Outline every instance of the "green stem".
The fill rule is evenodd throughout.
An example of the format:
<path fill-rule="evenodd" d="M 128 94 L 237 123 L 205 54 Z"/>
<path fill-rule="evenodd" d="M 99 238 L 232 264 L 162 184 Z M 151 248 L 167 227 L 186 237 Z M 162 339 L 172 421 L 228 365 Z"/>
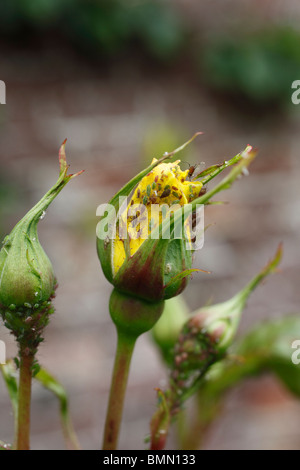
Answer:
<path fill-rule="evenodd" d="M 123 409 L 124 402 L 127 383 L 132 354 L 135 346 L 136 338 L 125 334 L 119 331 L 118 334 L 118 339 L 117 348 L 111 386 L 104 433 L 103 446 L 103 450 L 115 450 L 117 446 Z"/>
<path fill-rule="evenodd" d="M 23 349 L 20 352 L 21 357 L 20 366 L 19 398 L 18 416 L 17 435 L 17 450 L 30 450 L 30 420 L 31 398 L 32 367 L 34 358 L 32 354 L 27 356 Z"/>

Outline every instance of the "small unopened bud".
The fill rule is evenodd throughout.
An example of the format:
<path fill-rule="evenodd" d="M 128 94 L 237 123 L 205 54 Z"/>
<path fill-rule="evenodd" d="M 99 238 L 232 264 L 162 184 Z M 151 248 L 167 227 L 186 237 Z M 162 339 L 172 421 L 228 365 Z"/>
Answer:
<path fill-rule="evenodd" d="M 3 240 L 0 255 L 0 312 L 7 327 L 12 330 L 18 340 L 23 341 L 26 335 L 33 348 L 42 340 L 39 335 L 46 324 L 49 315 L 52 311 L 51 302 L 56 286 L 56 281 L 52 265 L 38 239 L 37 228 L 38 222 L 45 217 L 46 209 L 70 179 L 77 175 L 67 175 L 68 166 L 66 162 L 65 141 L 60 149 L 59 155 L 60 169 L 59 177 L 56 183 L 45 195 L 16 225 L 8 236 Z"/>
<path fill-rule="evenodd" d="M 274 271 L 281 259 L 282 249 L 280 244 L 274 257 L 260 273 L 252 279 L 248 285 L 228 301 L 218 304 L 202 308 L 195 312 L 191 318 L 187 321 L 182 330 L 174 349 L 173 358 L 173 367 L 171 376 L 173 383 L 173 388 L 177 393 L 181 394 L 191 388 L 197 379 L 199 379 L 213 363 L 222 358 L 232 343 L 237 331 L 242 313 L 245 307 L 248 298 L 250 294 L 255 288 L 266 276 Z"/>
<path fill-rule="evenodd" d="M 178 335 L 183 325 L 188 317 L 188 308 L 181 295 L 165 301 L 165 307 L 161 317 L 152 329 L 152 336 L 155 342 L 159 347 L 163 357 L 167 363 L 171 363 L 172 359 L 172 351 L 178 338 Z"/>

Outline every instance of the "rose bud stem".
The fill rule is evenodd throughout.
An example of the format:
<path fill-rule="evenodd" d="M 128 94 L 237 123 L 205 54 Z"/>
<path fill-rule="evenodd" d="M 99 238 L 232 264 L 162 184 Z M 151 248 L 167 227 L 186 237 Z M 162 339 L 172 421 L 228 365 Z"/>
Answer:
<path fill-rule="evenodd" d="M 114 289 L 111 295 L 110 302 L 110 314 L 117 330 L 117 348 L 111 384 L 103 441 L 103 450 L 115 450 L 117 447 L 126 389 L 127 385 L 129 371 L 132 355 L 137 338 L 145 332 L 151 329 L 160 317 L 164 308 L 164 301 L 152 303 L 124 294 Z"/>

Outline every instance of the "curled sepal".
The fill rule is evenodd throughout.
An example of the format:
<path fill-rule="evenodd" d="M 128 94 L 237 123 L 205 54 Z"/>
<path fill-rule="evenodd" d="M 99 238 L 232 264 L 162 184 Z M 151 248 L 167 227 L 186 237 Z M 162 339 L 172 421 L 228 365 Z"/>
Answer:
<path fill-rule="evenodd" d="M 67 174 L 67 171 L 69 167 L 66 160 L 65 145 L 67 141 L 67 139 L 65 139 L 60 148 L 59 153 L 59 157 L 60 175 L 59 173 L 60 178 L 63 177 L 63 181 L 66 183 L 71 179 L 79 175 L 84 172 L 84 170 L 80 170 L 80 171 L 74 174 Z"/>

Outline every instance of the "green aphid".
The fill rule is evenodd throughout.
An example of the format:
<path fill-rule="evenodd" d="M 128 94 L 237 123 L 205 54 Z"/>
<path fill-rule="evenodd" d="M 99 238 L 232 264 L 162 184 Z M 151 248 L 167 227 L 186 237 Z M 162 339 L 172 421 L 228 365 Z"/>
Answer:
<path fill-rule="evenodd" d="M 175 191 L 172 191 L 172 195 L 173 195 L 178 198 L 179 198 L 179 194 Z"/>
<path fill-rule="evenodd" d="M 178 199 L 176 200 L 174 200 L 171 205 L 180 204 L 180 200 Z"/>
<path fill-rule="evenodd" d="M 152 189 L 155 190 L 156 188 L 156 184 L 154 181 L 152 184 Z"/>
<path fill-rule="evenodd" d="M 147 185 L 147 190 L 146 190 L 148 198 L 150 196 L 151 192 L 151 186 L 149 185 Z"/>
<path fill-rule="evenodd" d="M 146 205 L 148 202 L 148 197 L 146 196 L 144 196 L 142 203 L 143 201 L 143 205 Z"/>

